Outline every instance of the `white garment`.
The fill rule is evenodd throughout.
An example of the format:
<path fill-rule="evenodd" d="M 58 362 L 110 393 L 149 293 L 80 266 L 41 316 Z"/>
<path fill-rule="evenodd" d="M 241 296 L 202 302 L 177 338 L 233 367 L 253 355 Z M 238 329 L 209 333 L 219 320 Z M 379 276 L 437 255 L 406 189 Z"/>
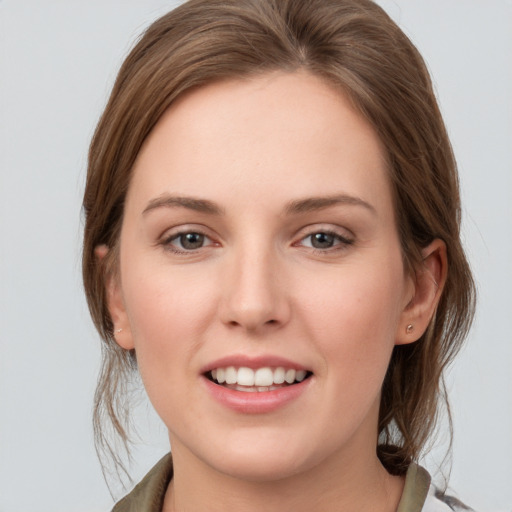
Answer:
<path fill-rule="evenodd" d="M 471 509 L 465 506 L 457 500 L 449 497 L 445 498 L 450 502 L 450 505 L 438 497 L 436 495 L 436 489 L 434 485 L 430 484 L 429 490 L 422 509 L 421 508 L 421 512 L 465 512 L 476 512 Z"/>
<path fill-rule="evenodd" d="M 443 502 L 435 496 L 435 488 L 431 483 L 428 494 L 421 512 L 453 512 L 452 508 L 450 508 L 447 504 Z"/>

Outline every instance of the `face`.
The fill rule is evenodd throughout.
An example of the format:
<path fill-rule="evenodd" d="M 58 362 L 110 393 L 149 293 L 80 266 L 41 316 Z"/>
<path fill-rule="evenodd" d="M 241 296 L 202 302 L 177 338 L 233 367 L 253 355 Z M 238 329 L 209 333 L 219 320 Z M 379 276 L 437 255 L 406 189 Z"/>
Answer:
<path fill-rule="evenodd" d="M 305 72 L 291 74 L 275 73 L 251 79 L 218 83 L 195 90 L 177 101 L 156 125 L 139 154 L 126 202 L 120 242 L 119 276 L 110 289 L 110 310 L 116 328 L 123 328 L 116 341 L 125 348 L 135 350 L 144 385 L 155 408 L 168 427 L 174 456 L 219 472 L 248 479 L 278 479 L 337 461 L 350 462 L 365 453 L 375 457 L 380 391 L 393 347 L 405 330 L 405 313 L 413 292 L 411 279 L 405 275 L 386 169 L 384 151 L 374 131 L 340 92 Z"/>

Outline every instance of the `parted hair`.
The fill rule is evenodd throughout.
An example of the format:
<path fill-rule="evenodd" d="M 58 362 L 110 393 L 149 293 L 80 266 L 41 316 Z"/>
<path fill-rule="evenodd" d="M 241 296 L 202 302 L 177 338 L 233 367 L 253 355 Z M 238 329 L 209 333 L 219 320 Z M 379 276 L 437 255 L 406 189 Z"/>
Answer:
<path fill-rule="evenodd" d="M 128 446 L 126 422 L 129 417 L 126 385 L 137 366 L 135 352 L 122 350 L 115 342 L 106 299 L 106 279 L 115 274 L 124 204 L 134 162 L 144 141 L 169 106 L 184 92 L 216 81 L 254 76 L 269 72 L 305 70 L 321 78 L 345 95 L 376 131 L 387 154 L 388 169 L 405 269 L 412 274 L 422 266 L 421 250 L 437 237 L 445 242 L 449 261 L 447 280 L 437 310 L 425 334 L 415 343 L 395 346 L 383 385 L 378 428 L 377 453 L 384 466 L 393 474 L 403 474 L 410 462 L 417 459 L 435 430 L 440 406 L 447 405 L 442 372 L 461 346 L 473 318 L 475 291 L 471 272 L 460 241 L 461 212 L 456 164 L 426 65 L 414 45 L 382 9 L 370 0 L 190 0 L 154 22 L 142 35 L 122 65 L 90 146 L 86 186 L 83 202 L 85 222 L 83 250 L 83 281 L 92 318 L 102 339 L 103 364 L 95 396 L 94 422 L 97 450 L 117 463 L 121 463 L 111 441 L 112 431 Z M 110 249 L 104 259 L 95 257 L 95 247 L 105 245 Z"/>

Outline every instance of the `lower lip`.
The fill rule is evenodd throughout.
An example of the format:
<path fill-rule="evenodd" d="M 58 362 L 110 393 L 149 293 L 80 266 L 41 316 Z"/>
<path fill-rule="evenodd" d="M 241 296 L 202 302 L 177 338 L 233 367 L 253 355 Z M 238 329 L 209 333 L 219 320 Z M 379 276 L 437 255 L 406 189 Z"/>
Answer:
<path fill-rule="evenodd" d="M 248 392 L 233 390 L 217 384 L 205 377 L 203 377 L 207 390 L 217 402 L 237 412 L 248 414 L 260 414 L 272 412 L 283 407 L 297 399 L 302 395 L 309 385 L 312 377 L 307 378 L 301 382 L 270 391 L 256 392 Z"/>

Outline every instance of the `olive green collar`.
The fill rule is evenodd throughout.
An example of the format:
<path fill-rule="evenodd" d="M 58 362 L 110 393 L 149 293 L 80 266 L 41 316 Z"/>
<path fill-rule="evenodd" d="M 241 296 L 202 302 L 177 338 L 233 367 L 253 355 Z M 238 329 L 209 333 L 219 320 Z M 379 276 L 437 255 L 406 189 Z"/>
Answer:
<path fill-rule="evenodd" d="M 412 463 L 408 468 L 406 475 L 405 483 L 402 495 L 396 512 L 421 512 L 429 491 L 431 478 L 428 472 L 422 467 L 416 464 Z"/>
<path fill-rule="evenodd" d="M 165 496 L 166 490 L 173 475 L 173 467 L 171 454 L 167 454 L 157 463 L 137 486 L 131 492 L 115 505 L 112 512 L 161 512 Z M 403 492 L 397 512 L 421 512 L 427 496 L 430 485 L 430 476 L 426 470 L 417 464 L 411 464 L 408 469 Z"/>
<path fill-rule="evenodd" d="M 112 512 L 161 512 L 162 510 L 166 491 L 173 474 L 173 466 L 170 452 L 162 458 L 133 490 L 113 507 Z"/>

